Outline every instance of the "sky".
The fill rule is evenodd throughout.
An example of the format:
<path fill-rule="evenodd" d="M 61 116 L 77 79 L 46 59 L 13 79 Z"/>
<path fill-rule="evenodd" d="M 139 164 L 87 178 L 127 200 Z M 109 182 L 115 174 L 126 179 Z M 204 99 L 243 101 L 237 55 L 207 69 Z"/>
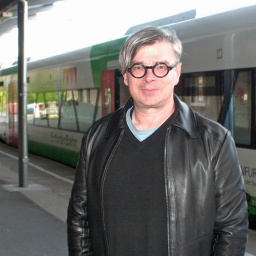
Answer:
<path fill-rule="evenodd" d="M 38 13 L 34 19 L 27 22 L 26 43 L 26 55 L 33 60 L 42 58 L 81 48 L 95 44 L 107 41 L 124 36 L 127 30 L 133 26 L 154 20 L 163 18 L 187 11 L 196 9 L 197 18 L 242 7 L 256 4 L 256 0 L 241 0 L 229 1 L 217 0 L 213 1 L 205 0 L 181 0 L 177 1 L 167 0 L 156 1 L 140 0 L 131 0 L 127 1 L 113 0 L 88 1 L 82 0 L 63 0 L 55 3 L 51 11 L 47 12 Z M 18 52 L 18 30 L 14 29 L 0 38 L 0 49 L 6 49 L 0 51 L 0 66 L 4 67 L 9 65 L 17 60 Z"/>

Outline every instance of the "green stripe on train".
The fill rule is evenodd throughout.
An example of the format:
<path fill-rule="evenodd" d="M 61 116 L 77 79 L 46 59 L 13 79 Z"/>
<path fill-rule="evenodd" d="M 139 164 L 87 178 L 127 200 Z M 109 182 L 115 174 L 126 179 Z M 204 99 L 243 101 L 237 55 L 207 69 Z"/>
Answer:
<path fill-rule="evenodd" d="M 251 215 L 255 215 L 256 217 L 256 197 L 252 196 L 251 197 L 248 203 L 248 211 Z"/>
<path fill-rule="evenodd" d="M 50 159 L 61 163 L 72 167 L 76 167 L 76 165 L 79 153 L 77 152 L 61 148 L 55 147 L 51 145 L 41 143 L 34 141 L 29 141 L 28 144 L 28 148 L 30 153 L 33 153 Z"/>
<path fill-rule="evenodd" d="M 119 56 L 119 52 L 126 38 L 124 37 L 122 38 L 100 44 L 92 46 L 90 54 L 92 72 L 93 74 L 94 86 L 98 88 L 99 87 L 101 87 L 101 77 L 102 71 L 107 69 L 107 62 L 109 61 L 118 60 Z"/>

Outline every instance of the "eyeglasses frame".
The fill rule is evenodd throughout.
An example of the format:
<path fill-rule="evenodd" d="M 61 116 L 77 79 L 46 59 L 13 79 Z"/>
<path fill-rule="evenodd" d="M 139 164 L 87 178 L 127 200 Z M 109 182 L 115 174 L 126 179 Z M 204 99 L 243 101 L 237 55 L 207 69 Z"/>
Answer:
<path fill-rule="evenodd" d="M 162 62 L 157 62 L 155 65 L 151 66 L 146 66 L 139 62 L 137 63 L 132 64 L 128 69 L 127 67 L 127 71 L 135 78 L 139 79 L 145 76 L 147 72 L 148 69 L 152 69 L 153 74 L 157 77 L 160 78 L 162 78 L 168 75 L 169 72 L 176 67 L 178 67 L 176 66 L 180 63 L 179 59 L 178 61 L 176 61 L 173 65 L 169 66 L 166 63 Z M 155 74 L 154 70 L 157 65 L 160 65 L 158 64 L 162 64 L 166 65 L 167 69 L 168 69 L 167 73 L 163 76 L 159 76 Z M 145 70 L 144 74 L 141 76 L 137 77 L 133 75 L 131 70 L 134 65 L 138 65 L 138 64 L 142 66 Z"/>

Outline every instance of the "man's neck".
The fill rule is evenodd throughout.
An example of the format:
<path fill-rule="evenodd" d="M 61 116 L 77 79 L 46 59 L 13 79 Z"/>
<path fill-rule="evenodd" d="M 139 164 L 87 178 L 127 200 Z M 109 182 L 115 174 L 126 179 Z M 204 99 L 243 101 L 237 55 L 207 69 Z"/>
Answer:
<path fill-rule="evenodd" d="M 158 127 L 164 123 L 173 113 L 175 109 L 175 105 L 173 104 L 174 105 L 170 108 L 171 107 L 165 108 L 139 108 L 135 106 L 134 105 L 134 109 L 132 113 L 132 122 L 136 129 L 140 130 L 144 130 L 151 129 L 157 127 Z"/>

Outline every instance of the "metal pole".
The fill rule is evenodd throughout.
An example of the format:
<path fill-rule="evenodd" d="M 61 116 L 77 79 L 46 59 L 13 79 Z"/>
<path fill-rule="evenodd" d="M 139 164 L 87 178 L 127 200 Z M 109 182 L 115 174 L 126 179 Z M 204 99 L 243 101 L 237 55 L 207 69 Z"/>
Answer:
<path fill-rule="evenodd" d="M 17 0 L 18 10 L 18 71 L 18 140 L 19 162 L 19 187 L 28 187 L 28 163 L 27 130 L 27 66 L 25 41 L 26 37 L 26 22 L 28 17 L 27 8 L 27 0 Z"/>

